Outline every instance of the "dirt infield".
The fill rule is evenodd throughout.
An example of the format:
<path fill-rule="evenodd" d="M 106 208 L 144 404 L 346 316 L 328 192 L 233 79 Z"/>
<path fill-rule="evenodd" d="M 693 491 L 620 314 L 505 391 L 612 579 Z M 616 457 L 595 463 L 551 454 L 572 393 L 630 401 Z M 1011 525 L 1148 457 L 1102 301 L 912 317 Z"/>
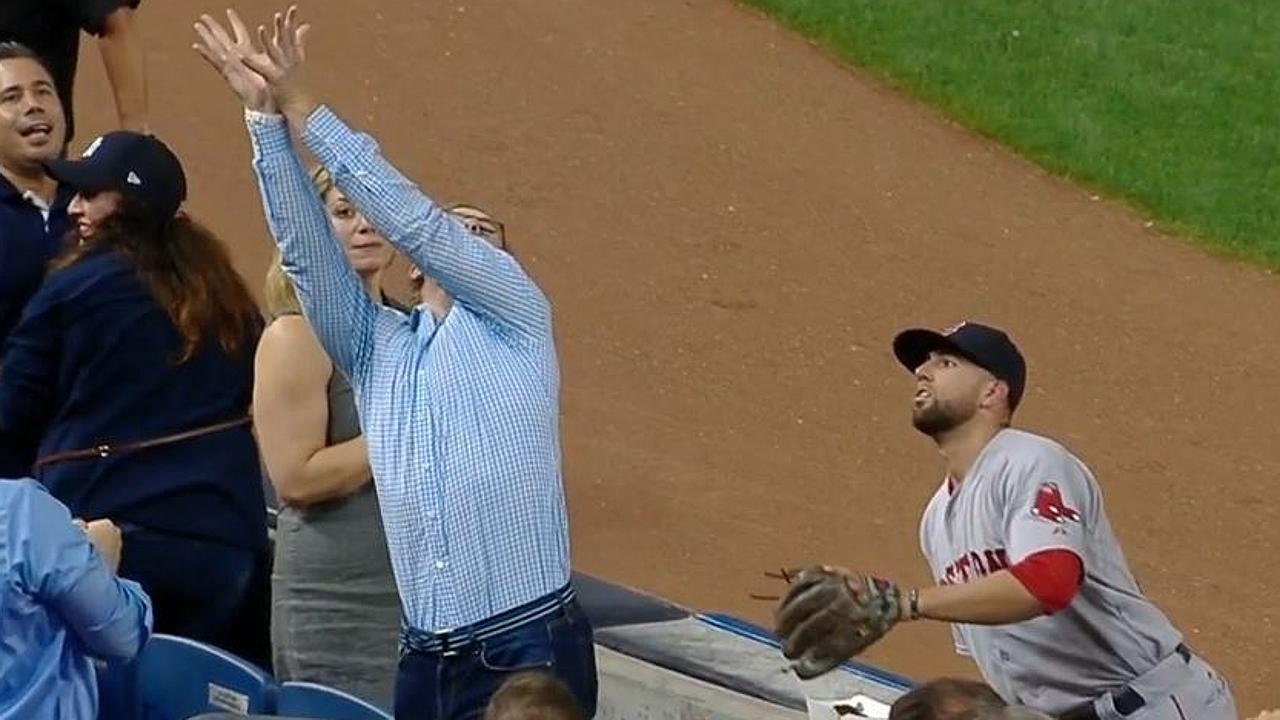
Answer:
<path fill-rule="evenodd" d="M 767 588 L 761 570 L 808 560 L 836 561 L 918 583 L 928 579 L 917 541 L 917 519 L 941 472 L 930 445 L 909 426 L 910 383 L 893 361 L 887 343 L 902 325 L 980 319 L 1008 326 L 1030 357 L 1030 387 L 1020 422 L 1076 448 L 1101 478 L 1112 518 L 1144 587 L 1233 684 L 1244 712 L 1276 704 L 1280 642 L 1276 601 L 1276 423 L 1280 282 L 1260 271 L 1206 257 L 1145 229 L 1142 219 L 1059 180 L 833 61 L 758 15 L 722 0 L 561 2 L 553 0 L 312 2 L 314 74 L 338 111 L 378 136 L 389 155 L 441 199 L 478 201 L 506 221 L 515 248 L 555 301 L 564 371 L 564 439 L 576 559 L 580 568 L 691 604 L 765 621 L 769 608 L 746 595 Z M 145 1 L 156 130 L 180 150 L 192 176 L 193 210 L 236 246 L 238 264 L 257 287 L 269 249 L 238 108 L 189 48 L 191 20 L 219 2 Z M 870 660 L 915 677 L 974 671 L 952 652 L 944 625 L 904 628 L 871 653 Z M 79 97 L 83 145 L 111 116 L 100 64 L 87 47 Z M 240 1 L 240 10 L 261 17 L 270 3 Z"/>

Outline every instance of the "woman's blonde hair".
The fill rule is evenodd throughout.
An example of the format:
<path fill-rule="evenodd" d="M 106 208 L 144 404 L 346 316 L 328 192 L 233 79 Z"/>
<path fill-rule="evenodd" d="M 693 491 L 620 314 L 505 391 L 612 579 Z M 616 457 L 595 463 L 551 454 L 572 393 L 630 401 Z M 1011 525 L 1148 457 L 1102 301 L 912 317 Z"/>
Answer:
<path fill-rule="evenodd" d="M 271 317 L 288 314 L 302 314 L 301 306 L 295 287 L 283 269 L 283 259 L 281 253 L 277 250 L 267 271 L 264 284 L 264 298 L 268 314 Z M 330 192 L 336 188 L 330 173 L 322 166 L 317 166 L 311 173 L 312 182 L 321 199 L 325 200 Z"/>
<path fill-rule="evenodd" d="M 302 310 L 295 287 L 283 269 L 283 259 L 280 252 L 276 251 L 266 274 L 264 285 L 264 299 L 268 315 L 273 318 L 281 315 L 296 314 L 301 314 Z"/>

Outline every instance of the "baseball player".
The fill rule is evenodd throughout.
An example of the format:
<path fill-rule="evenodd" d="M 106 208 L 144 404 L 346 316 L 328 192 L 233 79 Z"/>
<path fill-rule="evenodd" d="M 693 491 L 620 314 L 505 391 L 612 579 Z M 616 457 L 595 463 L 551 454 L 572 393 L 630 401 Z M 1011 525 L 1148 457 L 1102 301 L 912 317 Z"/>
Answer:
<path fill-rule="evenodd" d="M 800 571 L 774 615 L 785 656 L 802 679 L 820 675 L 874 643 L 900 621 L 928 619 L 951 622 L 957 651 L 974 659 L 984 678 L 1007 702 L 1029 706 L 1064 719 L 1237 720 L 1234 700 L 1224 679 L 1189 648 L 1164 614 L 1141 594 L 1107 518 L 1100 489 L 1088 468 L 1064 447 L 1049 439 L 1009 427 L 1025 388 L 1026 366 L 1022 355 L 1004 331 L 965 322 L 944 332 L 916 329 L 903 332 L 894 341 L 895 356 L 914 374 L 913 425 L 936 442 L 946 465 L 946 477 L 925 510 L 921 527 L 921 544 L 938 586 L 902 592 L 894 583 L 829 565 Z"/>

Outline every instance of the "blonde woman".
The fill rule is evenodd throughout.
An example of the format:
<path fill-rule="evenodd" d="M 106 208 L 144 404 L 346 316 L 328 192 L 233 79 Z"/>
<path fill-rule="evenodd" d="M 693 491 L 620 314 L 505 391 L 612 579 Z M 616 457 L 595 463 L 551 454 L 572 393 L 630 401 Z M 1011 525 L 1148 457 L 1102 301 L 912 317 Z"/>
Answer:
<path fill-rule="evenodd" d="M 391 707 L 397 663 L 400 608 L 367 457 L 350 385 L 329 359 L 300 310 L 298 299 L 277 255 L 267 275 L 265 295 L 272 321 L 264 332 L 257 353 L 253 404 L 261 455 L 281 504 L 276 534 L 271 631 L 275 672 L 281 680 L 303 680 L 335 686 L 387 708 Z M 394 252 L 321 170 L 312 175 L 350 264 L 372 297 L 381 298 L 381 278 Z"/>

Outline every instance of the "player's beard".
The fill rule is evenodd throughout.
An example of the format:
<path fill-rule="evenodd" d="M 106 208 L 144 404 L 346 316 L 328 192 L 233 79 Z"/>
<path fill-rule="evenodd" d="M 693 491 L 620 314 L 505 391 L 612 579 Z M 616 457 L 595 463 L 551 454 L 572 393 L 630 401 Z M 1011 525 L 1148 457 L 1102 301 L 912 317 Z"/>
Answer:
<path fill-rule="evenodd" d="M 947 402 L 935 397 L 932 402 L 925 406 L 913 410 L 912 421 L 915 428 L 920 432 L 934 439 L 951 431 L 969 421 L 977 412 L 976 403 L 965 403 L 954 401 Z"/>

